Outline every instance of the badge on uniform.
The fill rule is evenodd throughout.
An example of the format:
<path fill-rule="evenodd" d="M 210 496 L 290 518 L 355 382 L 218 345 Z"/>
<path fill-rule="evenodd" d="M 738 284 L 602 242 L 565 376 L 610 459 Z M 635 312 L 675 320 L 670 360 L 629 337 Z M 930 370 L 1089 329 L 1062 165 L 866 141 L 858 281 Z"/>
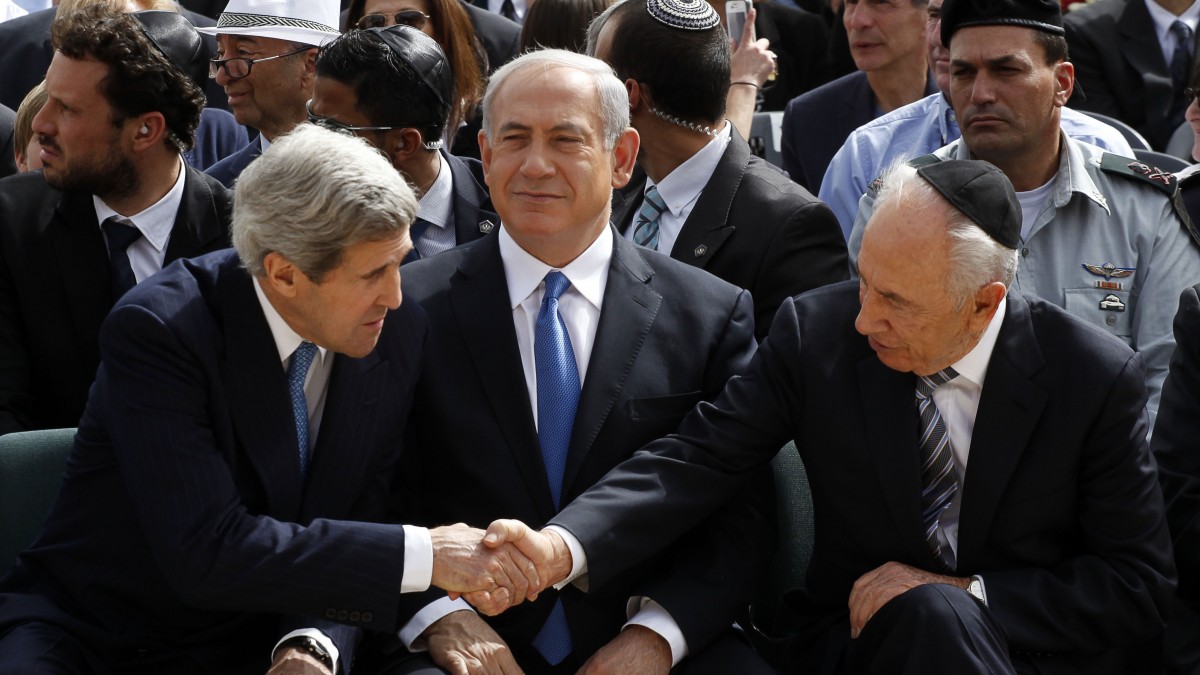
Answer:
<path fill-rule="evenodd" d="M 1124 304 L 1116 294 L 1108 294 L 1099 304 L 1099 308 L 1102 310 L 1114 312 L 1124 312 L 1126 308 L 1125 303 Z"/>
<path fill-rule="evenodd" d="M 1128 164 L 1129 169 L 1151 180 L 1156 180 L 1161 182 L 1165 185 L 1170 185 L 1172 178 L 1172 173 L 1136 161 Z"/>
<path fill-rule="evenodd" d="M 1082 267 L 1091 273 L 1097 276 L 1103 276 L 1106 280 L 1126 278 L 1132 276 L 1135 272 L 1137 268 L 1128 268 L 1118 267 L 1109 261 L 1101 265 L 1096 265 L 1088 263 L 1082 263 Z"/>
<path fill-rule="evenodd" d="M 489 220 L 484 220 L 479 223 L 478 227 L 480 232 L 484 234 L 488 234 L 494 229 L 495 225 Z"/>

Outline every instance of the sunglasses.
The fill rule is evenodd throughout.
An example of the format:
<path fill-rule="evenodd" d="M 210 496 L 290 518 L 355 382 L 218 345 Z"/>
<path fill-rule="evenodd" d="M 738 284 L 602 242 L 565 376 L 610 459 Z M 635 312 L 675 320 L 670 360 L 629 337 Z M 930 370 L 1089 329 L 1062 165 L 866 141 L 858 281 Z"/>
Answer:
<path fill-rule="evenodd" d="M 356 22 L 356 28 L 361 29 L 380 28 L 395 25 L 405 25 L 420 30 L 430 18 L 427 14 L 415 9 L 407 9 L 391 14 L 384 14 L 376 13 L 364 15 Z"/>
<path fill-rule="evenodd" d="M 1188 106 L 1200 96 L 1200 87 L 1194 88 L 1189 87 L 1183 90 L 1184 100 Z"/>
<path fill-rule="evenodd" d="M 311 123 L 331 131 L 337 132 L 344 135 L 353 136 L 360 132 L 382 132 L 414 127 L 410 125 L 384 126 L 355 126 L 345 124 L 331 118 L 319 116 L 312 111 L 312 99 L 306 102 L 307 119 Z M 433 141 L 422 141 L 422 146 L 429 150 L 437 150 L 443 147 L 444 143 L 441 138 Z"/>

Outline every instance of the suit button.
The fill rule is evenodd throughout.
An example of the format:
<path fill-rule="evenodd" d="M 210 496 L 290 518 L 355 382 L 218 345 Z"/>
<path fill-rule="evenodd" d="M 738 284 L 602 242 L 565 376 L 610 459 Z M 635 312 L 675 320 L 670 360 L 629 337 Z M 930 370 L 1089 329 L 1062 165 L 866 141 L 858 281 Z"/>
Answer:
<path fill-rule="evenodd" d="M 361 618 L 362 622 L 369 624 L 373 622 L 373 612 L 363 612 Z"/>
<path fill-rule="evenodd" d="M 342 622 L 346 621 L 348 617 L 348 612 L 345 610 L 340 610 L 337 612 L 336 619 L 337 621 Z"/>
<path fill-rule="evenodd" d="M 360 612 L 356 611 L 351 611 L 349 614 L 349 621 L 356 623 L 360 621 L 361 616 Z"/>
<path fill-rule="evenodd" d="M 327 619 L 334 620 L 336 619 L 336 609 L 330 608 L 325 611 L 325 616 Z"/>

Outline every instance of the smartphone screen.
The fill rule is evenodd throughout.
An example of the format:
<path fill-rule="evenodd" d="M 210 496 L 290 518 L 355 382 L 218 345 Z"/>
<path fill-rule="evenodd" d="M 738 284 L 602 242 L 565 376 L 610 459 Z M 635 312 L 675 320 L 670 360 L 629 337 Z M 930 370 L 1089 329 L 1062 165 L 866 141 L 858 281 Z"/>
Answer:
<path fill-rule="evenodd" d="M 728 30 L 729 35 L 733 41 L 735 50 L 740 42 L 745 25 L 748 5 L 748 0 L 728 0 L 725 4 Z"/>

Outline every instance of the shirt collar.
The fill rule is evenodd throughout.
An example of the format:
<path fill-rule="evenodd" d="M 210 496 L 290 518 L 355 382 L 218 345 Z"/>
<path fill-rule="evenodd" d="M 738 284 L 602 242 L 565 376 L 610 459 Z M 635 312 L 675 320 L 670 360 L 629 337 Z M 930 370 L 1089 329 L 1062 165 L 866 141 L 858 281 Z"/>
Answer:
<path fill-rule="evenodd" d="M 179 172 L 175 183 L 161 199 L 141 212 L 127 217 L 156 251 L 162 252 L 169 239 L 182 202 L 187 168 L 182 158 L 178 159 Z M 113 216 L 122 216 L 93 194 L 93 202 L 98 224 Z"/>
<path fill-rule="evenodd" d="M 979 340 L 971 350 L 952 366 L 959 376 L 969 381 L 979 387 L 983 386 L 985 377 L 1006 312 L 1007 298 L 1003 297 L 1001 301 L 989 323 Z"/>
<path fill-rule="evenodd" d="M 601 306 L 614 244 L 611 227 L 604 227 L 598 237 L 583 253 L 560 270 L 568 279 L 573 287 L 598 310 Z M 554 268 L 538 259 L 523 249 L 510 237 L 502 221 L 499 236 L 499 246 L 509 293 L 511 308 L 515 309 L 519 305 L 535 291 L 546 275 Z"/>
<path fill-rule="evenodd" d="M 281 364 L 286 363 L 291 356 L 304 340 L 282 317 L 271 303 L 263 291 L 258 278 L 252 278 L 257 299 L 262 309 L 279 354 Z M 324 347 L 317 345 L 318 353 L 317 358 L 319 364 L 323 364 L 326 357 L 327 351 Z"/>
<path fill-rule="evenodd" d="M 685 207 L 696 199 L 706 186 L 720 161 L 731 138 L 731 125 L 727 120 L 724 126 L 707 144 L 665 177 L 661 183 L 656 183 L 647 176 L 646 188 L 657 186 L 659 193 L 670 212 L 677 218 Z"/>
<path fill-rule="evenodd" d="M 1159 44 L 1164 43 L 1172 24 L 1177 20 L 1183 22 L 1195 31 L 1200 21 L 1200 2 L 1194 2 L 1183 12 L 1177 17 L 1154 0 L 1144 0 L 1147 9 L 1154 24 Z"/>
<path fill-rule="evenodd" d="M 1052 180 L 1056 181 L 1054 204 L 1056 209 L 1065 207 L 1074 193 L 1079 193 L 1097 204 L 1111 215 L 1106 199 L 1086 169 L 1087 162 L 1078 143 L 1060 131 L 1061 142 L 1058 171 Z M 974 159 L 964 141 L 960 139 L 953 144 L 948 156 L 958 159 Z"/>
<path fill-rule="evenodd" d="M 449 225 L 452 212 L 453 186 L 452 174 L 448 163 L 442 153 L 438 152 L 440 167 L 437 177 L 431 186 L 422 196 L 418 204 L 417 217 L 422 219 L 439 228 L 444 229 Z"/>

